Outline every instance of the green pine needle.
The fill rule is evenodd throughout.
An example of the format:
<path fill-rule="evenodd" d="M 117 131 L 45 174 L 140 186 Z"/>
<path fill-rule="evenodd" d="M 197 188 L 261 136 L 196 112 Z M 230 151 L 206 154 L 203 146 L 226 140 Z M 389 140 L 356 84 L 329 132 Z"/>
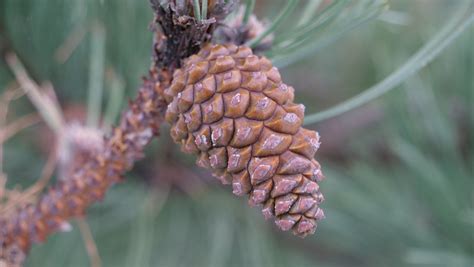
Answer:
<path fill-rule="evenodd" d="M 97 127 L 101 116 L 101 111 L 103 91 L 104 66 L 105 58 L 105 30 L 102 24 L 96 23 L 92 28 L 90 61 L 89 84 L 88 88 L 87 115 L 87 125 L 90 127 Z"/>
<path fill-rule="evenodd" d="M 103 125 L 108 127 L 114 123 L 119 115 L 121 110 L 125 91 L 125 87 L 123 79 L 114 72 L 110 70 L 110 75 L 108 75 L 109 79 L 109 87 L 107 99 L 107 103 L 106 108 L 104 112 L 104 121 Z"/>
<path fill-rule="evenodd" d="M 201 20 L 201 16 L 200 5 L 199 0 L 193 0 L 194 15 L 196 19 L 196 20 L 200 21 Z"/>
<path fill-rule="evenodd" d="M 319 15 L 310 22 L 302 26 L 297 30 L 293 32 L 293 31 L 285 35 L 281 35 L 275 42 L 273 49 L 277 51 L 286 48 L 290 50 L 296 49 L 299 44 L 313 37 L 314 37 L 315 33 L 319 32 L 336 19 L 342 12 L 349 2 L 344 0 L 345 1 L 337 1 L 330 5 Z"/>
<path fill-rule="evenodd" d="M 281 68 L 308 57 L 317 52 L 321 49 L 333 43 L 350 31 L 372 20 L 380 15 L 388 7 L 386 1 L 382 0 L 371 1 L 371 3 L 368 7 L 366 2 L 358 2 L 358 5 L 352 5 L 347 10 L 343 9 L 338 10 L 343 6 L 335 5 L 344 1 L 336 2 L 324 10 L 319 16 L 324 16 L 328 16 L 328 12 L 336 15 L 334 17 L 326 19 L 321 25 L 315 24 L 313 29 L 307 30 L 307 34 L 303 34 L 302 37 L 292 40 L 283 40 L 272 49 L 265 54 L 272 59 L 273 64 Z M 309 26 L 306 25 L 292 33 L 288 34 L 287 37 L 296 34 L 301 35 L 300 30 Z M 361 3 L 365 3 L 363 8 L 360 7 Z M 319 17 L 315 21 L 320 21 Z M 338 8 L 335 10 L 332 8 Z"/>
<path fill-rule="evenodd" d="M 255 38 L 249 41 L 246 45 L 252 48 L 253 48 L 259 45 L 259 44 L 262 40 L 273 32 L 274 32 L 277 27 L 289 16 L 296 6 L 299 0 L 289 0 L 286 5 L 278 15 L 267 28 L 267 29 L 258 36 Z"/>
<path fill-rule="evenodd" d="M 312 114 L 305 118 L 305 125 L 319 122 L 342 114 L 365 104 L 377 98 L 395 88 L 410 77 L 415 74 L 434 59 L 447 47 L 463 33 L 474 21 L 474 14 L 472 10 L 474 4 L 470 4 L 467 8 L 464 5 L 454 14 L 452 19 L 427 43 L 403 65 L 379 83 L 359 94 L 343 102 L 324 111 Z"/>
<path fill-rule="evenodd" d="M 243 26 L 247 25 L 249 19 L 251 14 L 252 14 L 255 6 L 255 0 L 246 0 L 245 9 L 243 20 Z"/>
<path fill-rule="evenodd" d="M 202 20 L 205 20 L 207 18 L 207 14 L 208 2 L 207 0 L 202 0 L 202 17 L 201 15 Z"/>
<path fill-rule="evenodd" d="M 308 2 L 303 10 L 303 13 L 300 20 L 298 22 L 297 26 L 300 26 L 309 23 L 313 18 L 316 12 L 322 3 L 322 0 L 308 0 Z"/>

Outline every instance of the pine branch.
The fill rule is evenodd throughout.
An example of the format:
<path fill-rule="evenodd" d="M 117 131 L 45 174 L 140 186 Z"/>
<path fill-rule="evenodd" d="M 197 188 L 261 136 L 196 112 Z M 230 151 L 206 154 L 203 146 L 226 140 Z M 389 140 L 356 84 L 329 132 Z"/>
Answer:
<path fill-rule="evenodd" d="M 142 158 L 144 147 L 157 135 L 166 108 L 166 104 L 162 96 L 163 90 L 170 84 L 172 71 L 179 66 L 182 59 L 199 50 L 200 46 L 212 36 L 213 24 L 219 19 L 223 19 L 228 10 L 218 3 L 209 10 L 209 19 L 205 21 L 198 21 L 193 17 L 180 15 L 177 9 L 161 6 L 158 1 L 150 0 L 155 13 L 155 20 L 157 24 L 154 28 L 155 41 L 154 50 L 155 59 L 147 78 L 145 78 L 136 98 L 123 113 L 118 126 L 112 129 L 111 134 L 105 137 L 104 148 L 86 160 L 82 167 L 75 170 L 71 175 L 54 186 L 35 203 L 21 208 L 7 218 L 0 217 L 0 262 L 5 261 L 10 266 L 20 266 L 25 258 L 28 251 L 33 243 L 44 242 L 50 234 L 63 230 L 70 225 L 66 222 L 75 217 L 84 216 L 87 208 L 94 203 L 101 200 L 110 186 L 122 180 L 124 173 L 132 168 L 134 162 Z M 183 18 L 189 19 L 192 23 L 183 23 Z M 18 75 L 18 69 L 12 68 L 13 72 Z M 183 34 L 176 34 L 176 29 Z"/>
<path fill-rule="evenodd" d="M 23 208 L 13 215 L 0 221 L 0 240 L 3 252 L 0 256 L 13 264 L 19 264 L 23 259 L 31 244 L 44 241 L 48 235 L 61 230 L 62 226 L 71 218 L 84 215 L 87 207 L 102 199 L 108 188 L 122 179 L 123 174 L 131 168 L 134 162 L 142 157 L 144 148 L 158 132 L 162 119 L 162 112 L 166 106 L 160 96 L 160 90 L 164 84 L 157 81 L 160 74 L 156 69 L 152 69 L 148 78 L 144 80 L 137 97 L 123 114 L 119 126 L 114 128 L 111 135 L 105 138 L 105 147 L 102 152 L 89 159 L 83 167 L 75 171 L 72 176 L 56 185 L 35 204 Z"/>

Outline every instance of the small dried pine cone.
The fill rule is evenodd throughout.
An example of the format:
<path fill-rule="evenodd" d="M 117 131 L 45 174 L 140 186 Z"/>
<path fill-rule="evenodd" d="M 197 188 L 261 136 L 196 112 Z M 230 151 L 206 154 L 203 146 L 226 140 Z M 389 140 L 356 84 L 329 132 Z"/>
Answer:
<path fill-rule="evenodd" d="M 284 231 L 292 229 L 295 234 L 303 237 L 314 232 L 317 226 L 316 221 L 324 217 L 323 211 L 319 206 L 323 199 L 318 183 L 323 177 L 319 164 L 313 157 L 320 144 L 318 133 L 301 127 L 304 116 L 304 105 L 293 103 L 295 89 L 282 83 L 279 71 L 267 58 L 254 55 L 250 48 L 231 44 L 219 45 L 208 44 L 199 53 L 186 59 L 182 68 L 174 71 L 172 84 L 163 92 L 168 105 L 165 118 L 171 125 L 171 135 L 174 141 L 180 144 L 184 152 L 198 154 L 197 165 L 211 169 L 213 174 L 225 184 L 232 183 L 233 193 L 239 196 L 249 194 L 249 203 L 254 206 L 263 205 L 262 211 L 266 219 L 274 217 L 278 227 Z"/>

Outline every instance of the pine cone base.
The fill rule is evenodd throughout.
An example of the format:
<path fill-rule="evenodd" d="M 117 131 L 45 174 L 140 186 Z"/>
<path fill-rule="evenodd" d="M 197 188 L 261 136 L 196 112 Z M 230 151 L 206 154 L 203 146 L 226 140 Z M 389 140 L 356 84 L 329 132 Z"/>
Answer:
<path fill-rule="evenodd" d="M 197 54 L 185 60 L 183 67 L 174 72 L 172 84 L 163 92 L 168 105 L 165 118 L 171 125 L 171 135 L 174 141 L 180 144 L 183 152 L 197 154 L 197 165 L 210 169 L 215 177 L 225 184 L 232 184 L 234 195 L 249 195 L 249 205 L 262 207 L 263 216 L 267 219 L 274 217 L 277 226 L 284 231 L 292 229 L 295 234 L 303 237 L 315 232 L 317 221 L 325 217 L 323 211 L 319 206 L 324 199 L 318 184 L 323 178 L 319 163 L 313 158 L 320 144 L 318 133 L 301 127 L 304 116 L 304 105 L 293 103 L 294 89 L 282 82 L 279 71 L 268 59 L 254 55 L 250 48 L 231 44 L 224 45 L 207 45 Z"/>

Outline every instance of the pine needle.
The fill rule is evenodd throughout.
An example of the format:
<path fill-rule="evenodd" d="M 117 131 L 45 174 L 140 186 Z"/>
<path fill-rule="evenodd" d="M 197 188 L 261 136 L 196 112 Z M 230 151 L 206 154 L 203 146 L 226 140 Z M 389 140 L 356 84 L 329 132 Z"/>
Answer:
<path fill-rule="evenodd" d="M 199 0 L 193 0 L 194 15 L 196 19 L 196 20 L 200 21 L 201 20 L 201 16 L 200 5 Z"/>
<path fill-rule="evenodd" d="M 316 113 L 306 116 L 304 125 L 310 124 L 319 122 L 342 114 L 367 103 L 381 96 L 391 90 L 395 88 L 424 67 L 434 59 L 460 36 L 474 21 L 473 4 L 471 4 L 467 7 L 464 5 L 454 14 L 452 19 L 427 43 L 416 53 L 400 67 L 379 83 L 371 87 L 358 95 L 351 98 L 333 107 L 321 112 Z"/>
<path fill-rule="evenodd" d="M 246 26 L 249 20 L 250 16 L 253 12 L 255 5 L 256 0 L 246 0 L 244 15 L 242 21 L 242 25 L 245 26 Z"/>
<path fill-rule="evenodd" d="M 53 99 L 42 93 L 39 86 L 30 78 L 23 65 L 18 58 L 12 51 L 6 55 L 6 61 L 8 65 L 14 74 L 18 82 L 27 95 L 30 100 L 36 108 L 50 128 L 54 130 L 58 134 L 60 133 L 62 128 L 64 119 L 63 119 L 61 110 L 58 103 L 56 103 Z"/>
<path fill-rule="evenodd" d="M 100 121 L 103 92 L 104 65 L 105 59 L 105 30 L 103 25 L 99 23 L 95 23 L 91 32 L 92 33 L 90 46 L 91 46 L 90 58 L 88 95 L 87 108 L 87 125 L 90 127 L 97 127 Z"/>
<path fill-rule="evenodd" d="M 201 18 L 202 20 L 206 20 L 207 16 L 208 2 L 207 0 L 202 0 L 202 13 Z"/>
<path fill-rule="evenodd" d="M 252 48 L 253 48 L 259 44 L 262 40 L 273 32 L 274 32 L 277 27 L 289 16 L 296 6 L 298 2 L 298 0 L 289 0 L 286 5 L 272 22 L 267 28 L 267 29 L 260 34 L 260 35 L 253 39 L 249 41 L 246 45 Z"/>
<path fill-rule="evenodd" d="M 101 265 L 101 260 L 96 243 L 95 243 L 93 235 L 89 225 L 86 220 L 85 218 L 78 218 L 76 221 L 85 245 L 86 250 L 89 257 L 91 267 L 100 267 Z"/>

